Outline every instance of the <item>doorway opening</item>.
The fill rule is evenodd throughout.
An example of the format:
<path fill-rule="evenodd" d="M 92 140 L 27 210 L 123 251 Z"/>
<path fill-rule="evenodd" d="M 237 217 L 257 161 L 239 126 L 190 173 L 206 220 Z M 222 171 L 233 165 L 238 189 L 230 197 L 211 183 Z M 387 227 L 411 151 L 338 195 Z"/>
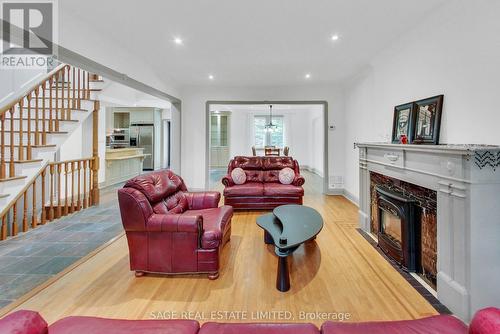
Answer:
<path fill-rule="evenodd" d="M 229 161 L 236 156 L 263 156 L 267 155 L 282 156 L 288 156 L 298 161 L 301 171 L 306 180 L 304 187 L 305 192 L 326 193 L 328 188 L 328 163 L 327 155 L 328 149 L 327 132 L 328 116 L 327 103 L 323 101 L 208 101 L 207 105 L 206 140 L 206 188 L 212 190 L 223 191 L 223 186 L 220 179 L 226 174 Z"/>

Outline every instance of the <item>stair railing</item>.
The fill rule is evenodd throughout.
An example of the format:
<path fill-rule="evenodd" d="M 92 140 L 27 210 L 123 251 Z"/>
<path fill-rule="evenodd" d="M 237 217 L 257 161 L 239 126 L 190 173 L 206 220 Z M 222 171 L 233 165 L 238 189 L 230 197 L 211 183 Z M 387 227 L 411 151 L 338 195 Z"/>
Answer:
<path fill-rule="evenodd" d="M 97 204 L 99 200 L 96 174 L 98 173 L 98 157 L 87 158 L 54 162 L 49 162 L 41 169 L 33 180 L 22 189 L 8 207 L 4 208 L 0 213 L 1 228 L 0 233 L 0 241 L 8 237 L 15 236 L 20 232 L 26 232 L 46 223 Z"/>
<path fill-rule="evenodd" d="M 0 107 L 0 180 L 16 177 L 15 168 L 16 161 L 27 161 L 32 159 L 32 153 L 33 147 L 47 144 L 47 134 L 60 131 L 60 121 L 72 119 L 72 110 L 81 108 L 81 99 L 90 99 L 90 77 L 94 75 L 84 70 L 62 63 L 36 83 L 18 95 L 5 105 Z M 9 154 L 8 161 L 5 153 L 8 146 Z M 9 120 L 9 128 L 5 127 Z M 16 131 L 15 123 L 19 124 Z M 26 129 L 23 125 L 26 120 Z M 31 121 L 35 121 L 34 127 Z"/>

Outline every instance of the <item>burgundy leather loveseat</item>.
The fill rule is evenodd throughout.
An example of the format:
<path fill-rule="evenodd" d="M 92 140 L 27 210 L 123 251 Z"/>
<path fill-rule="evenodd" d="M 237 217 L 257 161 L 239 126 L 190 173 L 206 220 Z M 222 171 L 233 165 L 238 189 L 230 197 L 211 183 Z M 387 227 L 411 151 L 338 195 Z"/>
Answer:
<path fill-rule="evenodd" d="M 287 324 L 281 323 L 204 323 L 201 327 L 197 321 L 189 320 L 123 320 L 76 316 L 63 318 L 48 326 L 44 319 L 36 312 L 23 310 L 12 313 L 0 320 L 0 333 L 5 334 L 72 334 L 76 333 L 87 334 L 126 334 L 130 333 L 151 334 L 164 334 L 168 333 L 183 334 L 323 334 L 478 334 L 500 334 L 500 309 L 491 307 L 477 312 L 469 327 L 453 316 L 442 315 L 414 320 L 354 323 L 350 322 L 326 322 L 319 330 L 314 324 L 300 323 Z"/>
<path fill-rule="evenodd" d="M 136 177 L 128 181 L 123 188 L 118 190 L 118 197 L 121 215 L 128 242 L 130 257 L 130 267 L 139 277 L 146 272 L 159 273 L 208 273 L 210 279 L 218 278 L 219 264 L 219 255 L 224 245 L 229 241 L 231 233 L 231 220 L 234 210 L 229 206 L 217 207 L 221 196 L 219 192 L 188 192 L 182 178 L 169 170 L 161 170 Z"/>
<path fill-rule="evenodd" d="M 230 162 L 228 166 L 227 175 L 221 180 L 225 187 L 224 192 L 224 204 L 233 206 L 234 209 L 272 209 L 280 205 L 289 204 L 302 204 L 304 190 L 302 186 L 305 182 L 304 178 L 300 175 L 300 170 L 298 162 L 291 157 L 250 157 L 236 156 Z M 279 183 L 279 171 L 286 167 L 291 168 L 295 173 L 295 177 L 292 183 L 288 185 Z M 232 170 L 239 167 L 245 171 L 247 181 L 243 184 L 235 184 L 231 176 Z"/>

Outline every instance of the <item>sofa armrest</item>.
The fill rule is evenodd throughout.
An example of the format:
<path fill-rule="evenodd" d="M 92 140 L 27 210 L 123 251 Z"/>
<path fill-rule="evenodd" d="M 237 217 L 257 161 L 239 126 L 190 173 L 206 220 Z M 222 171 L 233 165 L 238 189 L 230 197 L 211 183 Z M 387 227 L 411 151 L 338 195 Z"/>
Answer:
<path fill-rule="evenodd" d="M 48 334 L 48 325 L 38 312 L 25 310 L 21 310 L 10 314 L 1 319 L 0 320 L 0 333 L 19 333 L 42 334 Z"/>
<path fill-rule="evenodd" d="M 500 308 L 490 307 L 477 311 L 472 320 L 470 324 L 469 330 L 469 334 L 480 334 L 495 333 L 499 333 L 500 329 Z"/>
<path fill-rule="evenodd" d="M 303 176 L 299 174 L 296 174 L 294 179 L 292 183 L 293 185 L 298 186 L 302 186 L 305 182 L 305 180 Z"/>
<path fill-rule="evenodd" d="M 221 193 L 214 191 L 207 191 L 205 192 L 186 192 L 185 194 L 187 198 L 189 206 L 189 209 L 194 210 L 204 209 L 211 208 L 217 208 L 221 197 Z"/>
<path fill-rule="evenodd" d="M 144 231 L 146 228 L 146 223 L 151 215 L 153 214 L 153 210 L 149 201 L 142 192 L 133 188 L 123 188 L 118 190 L 118 199 L 122 221 L 125 231 Z"/>
<path fill-rule="evenodd" d="M 234 181 L 232 179 L 231 175 L 229 174 L 225 176 L 224 176 L 221 181 L 224 186 L 232 186 L 234 185 Z"/>
<path fill-rule="evenodd" d="M 149 219 L 146 226 L 146 230 L 149 232 L 188 232 L 201 234 L 203 227 L 203 219 L 202 215 L 190 214 L 188 210 L 187 212 L 180 214 L 153 214 Z"/>

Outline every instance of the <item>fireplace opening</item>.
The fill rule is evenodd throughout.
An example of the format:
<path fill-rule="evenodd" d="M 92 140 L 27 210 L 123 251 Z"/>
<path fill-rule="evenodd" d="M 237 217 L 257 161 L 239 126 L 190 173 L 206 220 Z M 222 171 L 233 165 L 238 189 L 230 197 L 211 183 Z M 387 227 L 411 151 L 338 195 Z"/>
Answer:
<path fill-rule="evenodd" d="M 416 204 L 415 200 L 400 193 L 397 193 L 382 186 L 376 185 L 378 213 L 378 229 L 377 233 L 378 239 L 378 245 L 384 253 L 398 263 L 404 269 L 411 272 L 421 272 L 420 251 L 420 222 L 418 206 Z"/>

